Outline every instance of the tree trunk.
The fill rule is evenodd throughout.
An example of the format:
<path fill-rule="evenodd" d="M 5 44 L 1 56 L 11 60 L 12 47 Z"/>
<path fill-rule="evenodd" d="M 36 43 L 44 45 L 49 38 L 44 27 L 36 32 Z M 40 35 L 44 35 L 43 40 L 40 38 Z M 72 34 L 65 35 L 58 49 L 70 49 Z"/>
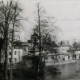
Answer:
<path fill-rule="evenodd" d="M 5 23 L 5 65 L 4 63 L 5 71 L 5 78 L 4 76 L 5 80 L 8 80 L 8 71 L 7 73 L 8 69 L 8 53 L 7 55 L 8 49 L 8 28 L 9 28 L 8 24 L 8 20 L 6 20 Z"/>
<path fill-rule="evenodd" d="M 4 39 L 0 39 L 0 64 L 1 62 L 1 55 L 2 55 L 1 51 L 3 47 L 4 43 Z"/>
<path fill-rule="evenodd" d="M 8 40 L 6 39 L 5 45 L 6 43 L 5 54 L 5 65 L 4 63 L 5 69 L 5 78 L 4 76 L 5 80 L 8 80 L 8 76 L 7 72 L 8 68 L 7 62 L 8 62 L 7 50 Z"/>
<path fill-rule="evenodd" d="M 41 73 L 41 66 L 42 64 L 41 65 L 42 60 L 41 55 L 41 31 L 40 18 L 40 7 L 38 2 L 38 20 L 39 32 L 39 73 Z"/>

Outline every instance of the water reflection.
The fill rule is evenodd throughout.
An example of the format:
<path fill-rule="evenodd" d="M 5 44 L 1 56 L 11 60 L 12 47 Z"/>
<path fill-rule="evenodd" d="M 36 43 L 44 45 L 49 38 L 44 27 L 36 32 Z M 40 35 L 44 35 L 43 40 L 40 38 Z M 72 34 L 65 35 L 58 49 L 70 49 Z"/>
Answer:
<path fill-rule="evenodd" d="M 80 73 L 80 63 L 70 63 L 72 64 L 68 64 L 56 66 L 61 72 L 62 73 L 54 74 L 50 74 L 52 73 L 48 74 L 48 72 L 46 72 L 43 80 L 64 80 L 72 77 L 78 75 L 76 74 Z"/>

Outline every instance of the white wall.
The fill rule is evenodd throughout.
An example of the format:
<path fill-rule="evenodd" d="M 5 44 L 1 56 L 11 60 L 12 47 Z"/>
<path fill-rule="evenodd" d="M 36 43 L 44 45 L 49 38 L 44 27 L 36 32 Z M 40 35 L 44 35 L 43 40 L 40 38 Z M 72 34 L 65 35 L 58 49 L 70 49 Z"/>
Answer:
<path fill-rule="evenodd" d="M 76 57 L 76 59 L 79 59 L 80 55 L 80 51 L 75 51 Z"/>
<path fill-rule="evenodd" d="M 22 57 L 24 53 L 23 49 L 13 49 L 13 56 L 12 54 L 13 58 L 13 63 L 16 63 L 21 61 L 22 59 Z M 9 60 L 11 57 L 10 53 L 9 51 L 8 57 L 8 62 L 10 65 L 10 60 Z"/>
<path fill-rule="evenodd" d="M 69 51 L 69 47 L 59 47 L 57 48 L 58 52 L 58 53 L 67 52 L 68 49 Z"/>

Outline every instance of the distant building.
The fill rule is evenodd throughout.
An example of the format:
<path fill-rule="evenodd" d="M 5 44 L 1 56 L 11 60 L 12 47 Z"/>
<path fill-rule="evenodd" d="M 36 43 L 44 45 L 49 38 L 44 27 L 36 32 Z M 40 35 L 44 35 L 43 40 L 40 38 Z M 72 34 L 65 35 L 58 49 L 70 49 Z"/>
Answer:
<path fill-rule="evenodd" d="M 52 53 L 47 54 L 45 58 L 46 65 L 54 65 L 55 63 L 59 63 L 57 64 L 61 63 L 65 63 L 70 61 L 74 58 L 73 57 L 72 53 L 69 53 L 68 51 L 70 48 L 69 44 L 67 44 L 63 43 L 65 44 L 60 44 L 56 47 L 54 48 L 57 49 L 57 53 L 56 54 L 54 53 L 50 54 Z"/>
<path fill-rule="evenodd" d="M 70 46 L 68 42 L 62 42 L 58 45 L 57 49 L 57 53 L 60 53 L 58 54 L 63 53 L 67 53 L 70 48 Z"/>
<path fill-rule="evenodd" d="M 69 63 L 73 60 L 73 56 L 72 53 L 63 53 L 61 54 L 50 54 L 46 55 L 45 60 L 45 64 L 48 65 L 63 64 Z"/>
<path fill-rule="evenodd" d="M 80 51 L 75 51 L 74 55 L 75 53 L 75 57 L 76 59 L 80 59 Z"/>
<path fill-rule="evenodd" d="M 71 48 L 68 46 L 61 46 L 57 47 L 57 53 L 64 53 L 69 52 L 67 51 Z"/>

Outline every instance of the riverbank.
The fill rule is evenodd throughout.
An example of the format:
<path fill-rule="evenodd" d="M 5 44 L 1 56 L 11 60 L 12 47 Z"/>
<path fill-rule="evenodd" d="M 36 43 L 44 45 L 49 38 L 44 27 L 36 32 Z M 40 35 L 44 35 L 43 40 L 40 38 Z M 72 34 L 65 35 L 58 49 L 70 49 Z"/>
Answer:
<path fill-rule="evenodd" d="M 73 63 L 80 62 L 80 60 L 68 60 L 66 61 L 54 62 L 53 61 L 47 62 L 44 64 L 47 66 L 60 65 Z"/>

